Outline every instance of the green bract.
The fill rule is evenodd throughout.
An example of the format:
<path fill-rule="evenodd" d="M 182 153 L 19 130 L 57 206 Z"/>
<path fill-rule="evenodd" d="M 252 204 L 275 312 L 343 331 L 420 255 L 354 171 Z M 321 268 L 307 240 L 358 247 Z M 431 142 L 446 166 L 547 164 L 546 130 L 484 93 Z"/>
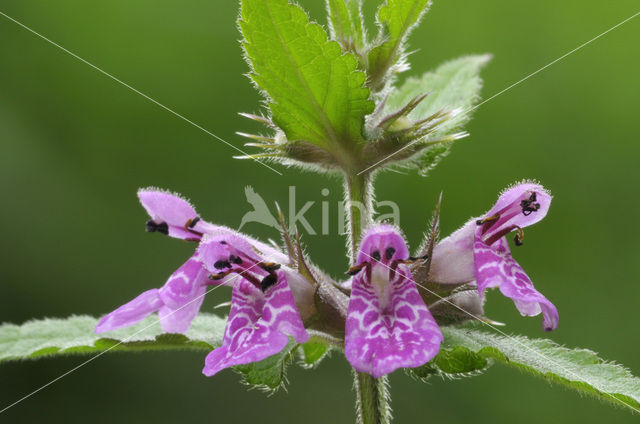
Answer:
<path fill-rule="evenodd" d="M 424 94 L 426 88 L 429 94 L 406 116 L 413 121 L 419 121 L 427 118 L 443 110 L 455 111 L 452 117 L 438 126 L 431 138 L 445 137 L 459 131 L 470 120 L 472 109 L 479 99 L 482 86 L 480 71 L 491 59 L 491 55 L 477 55 L 462 57 L 440 65 L 435 71 L 428 72 L 419 77 L 410 78 L 390 95 L 385 108 L 389 113 L 399 109 L 418 96 Z M 414 159 L 414 164 L 425 174 L 448 152 L 450 144 L 434 146 Z"/>

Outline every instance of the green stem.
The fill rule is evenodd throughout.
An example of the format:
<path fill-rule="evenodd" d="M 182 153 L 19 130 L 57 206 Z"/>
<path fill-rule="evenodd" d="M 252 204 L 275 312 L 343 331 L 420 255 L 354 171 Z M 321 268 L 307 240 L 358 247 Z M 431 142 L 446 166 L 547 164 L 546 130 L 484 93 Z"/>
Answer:
<path fill-rule="evenodd" d="M 365 173 L 360 175 L 349 174 L 345 175 L 345 188 L 349 205 L 346 206 L 349 216 L 348 247 L 354 266 L 356 260 L 361 234 L 373 221 L 373 209 L 372 205 L 373 197 L 370 174 Z M 357 419 L 359 424 L 388 424 L 391 420 L 390 405 L 389 407 L 390 398 L 388 390 L 386 377 L 377 379 L 366 373 L 361 373 L 354 370 L 354 385 L 357 395 Z"/>
<path fill-rule="evenodd" d="M 370 179 L 370 175 L 365 173 L 361 175 L 345 175 L 345 190 L 347 194 L 348 203 L 346 207 L 348 214 L 349 221 L 348 242 L 349 255 L 355 262 L 361 234 L 364 229 L 373 221 L 372 197 L 372 189 Z"/>
<path fill-rule="evenodd" d="M 366 373 L 361 373 L 354 370 L 354 383 L 357 394 L 357 406 L 358 424 L 388 424 L 391 422 L 390 397 L 388 390 L 388 384 L 386 376 L 377 379 Z"/>

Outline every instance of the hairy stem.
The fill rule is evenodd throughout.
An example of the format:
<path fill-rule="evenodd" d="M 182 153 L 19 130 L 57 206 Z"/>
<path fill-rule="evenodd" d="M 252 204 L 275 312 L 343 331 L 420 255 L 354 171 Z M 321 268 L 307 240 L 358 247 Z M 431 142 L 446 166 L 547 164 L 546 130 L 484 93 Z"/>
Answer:
<path fill-rule="evenodd" d="M 357 412 L 358 424 L 388 424 L 391 422 L 390 397 L 388 390 L 387 376 L 377 379 L 366 373 L 361 373 L 354 370 L 354 382 L 357 395 Z"/>
<path fill-rule="evenodd" d="M 350 256 L 354 265 L 362 232 L 373 222 L 373 192 L 370 174 L 365 173 L 360 175 L 350 174 L 345 175 L 345 187 L 347 203 L 346 207 L 349 216 L 348 245 Z M 357 423 L 362 424 L 387 424 L 391 422 L 390 399 L 386 377 L 377 379 L 366 373 L 361 373 L 354 370 L 354 386 L 357 396 Z"/>
<path fill-rule="evenodd" d="M 347 234 L 349 240 L 347 240 L 350 258 L 355 262 L 359 243 L 362 231 L 373 221 L 373 194 L 371 184 L 370 175 L 366 173 L 359 175 L 345 175 L 346 208 L 348 215 L 349 226 Z"/>

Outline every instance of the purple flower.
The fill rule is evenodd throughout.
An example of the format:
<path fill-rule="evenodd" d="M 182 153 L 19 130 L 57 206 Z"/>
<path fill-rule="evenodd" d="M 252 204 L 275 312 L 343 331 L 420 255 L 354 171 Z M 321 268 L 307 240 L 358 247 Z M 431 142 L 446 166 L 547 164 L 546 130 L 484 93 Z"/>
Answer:
<path fill-rule="evenodd" d="M 246 240 L 260 252 L 275 262 L 287 263 L 289 258 L 278 249 L 227 227 L 214 225 L 202 220 L 190 203 L 179 195 L 155 188 L 139 189 L 138 196 L 142 205 L 151 217 L 146 224 L 147 232 L 158 232 L 173 237 L 191 241 L 200 241 L 204 234 L 218 233 L 238 236 Z"/>
<path fill-rule="evenodd" d="M 206 290 L 207 272 L 198 260 L 191 258 L 173 273 L 163 287 L 146 291 L 131 301 L 121 306 L 101 319 L 95 329 L 95 333 L 101 333 L 132 325 L 140 321 L 157 310 L 163 331 L 170 333 L 186 333 L 192 321 L 198 313 L 203 301 Z"/>
<path fill-rule="evenodd" d="M 194 208 L 185 200 L 177 195 L 154 189 L 139 190 L 138 195 L 143 206 L 152 218 L 147 223 L 147 230 L 183 239 L 201 242 L 195 253 L 186 263 L 173 273 L 163 287 L 146 291 L 101 319 L 95 330 L 97 334 L 135 324 L 154 312 L 158 312 L 163 332 L 186 333 L 202 304 L 207 285 L 215 284 L 238 285 L 246 288 L 246 281 L 250 281 L 255 286 L 267 290 L 271 284 L 279 287 L 278 292 L 284 291 L 293 299 L 289 285 L 296 284 L 295 292 L 306 314 L 313 313 L 309 309 L 313 302 L 311 286 L 293 270 L 287 268 L 276 274 L 276 262 L 287 263 L 288 257 L 275 248 L 225 227 L 212 225 L 200 219 Z M 289 274 L 289 283 L 283 275 Z M 214 272 L 213 280 L 207 278 Z M 212 248 L 214 241 L 218 247 Z M 298 319 L 301 327 L 301 320 L 298 313 Z M 299 333 L 294 333 L 298 339 Z"/>
<path fill-rule="evenodd" d="M 213 233 L 205 236 L 199 248 L 199 258 L 208 270 L 216 271 L 210 278 L 220 280 L 232 275 L 239 276 L 233 285 L 231 310 L 226 325 L 222 346 L 211 352 L 206 358 L 203 373 L 210 377 L 226 367 L 259 361 L 280 352 L 288 343 L 291 336 L 298 343 L 304 343 L 310 338 L 305 329 L 288 280 L 297 281 L 294 271 L 271 262 L 265 262 L 245 239 L 236 235 L 218 234 Z M 310 288 L 309 282 L 300 282 Z"/>
<path fill-rule="evenodd" d="M 350 300 L 346 319 L 345 354 L 348 360 L 357 371 L 369 373 L 377 378 L 402 367 L 416 367 L 424 364 L 436 355 L 443 337 L 439 328 L 419 294 L 409 268 L 406 264 L 410 258 L 408 249 L 402 236 L 394 227 L 387 225 L 378 225 L 367 232 L 363 238 L 357 260 L 357 265 L 351 269 L 351 273 L 357 273 L 353 280 Z"/>
<path fill-rule="evenodd" d="M 543 328 L 547 331 L 557 329 L 559 316 L 556 308 L 550 301 L 535 289 L 532 282 L 521 267 L 512 257 L 505 236 L 515 231 L 515 245 L 521 245 L 524 237 L 523 228 L 536 223 L 545 217 L 549 209 L 552 197 L 541 185 L 531 182 L 524 182 L 513 186 L 502 193 L 493 208 L 480 218 L 473 218 L 453 234 L 439 242 L 434 250 L 429 277 L 430 281 L 446 284 L 457 284 L 475 280 L 481 297 L 487 288 L 498 287 L 503 294 L 513 300 L 516 307 L 523 316 L 533 316 L 543 313 Z"/>

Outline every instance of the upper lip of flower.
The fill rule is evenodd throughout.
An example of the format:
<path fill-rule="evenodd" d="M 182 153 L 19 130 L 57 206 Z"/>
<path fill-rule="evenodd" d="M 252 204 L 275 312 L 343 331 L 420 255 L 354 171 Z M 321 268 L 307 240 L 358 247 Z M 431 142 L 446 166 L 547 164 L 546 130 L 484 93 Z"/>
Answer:
<path fill-rule="evenodd" d="M 523 227 L 530 225 L 538 221 L 544 217 L 548 209 L 548 205 L 547 198 L 551 199 L 541 186 L 531 185 L 516 195 L 509 196 L 509 200 L 501 201 L 505 195 L 502 196 L 486 217 L 476 221 L 478 227 L 478 234 L 487 245 L 491 245 L 507 234 L 515 230 L 517 231 L 515 241 L 517 245 L 521 245 L 524 237 Z M 533 214 L 540 215 L 529 217 Z M 517 187 L 511 190 L 517 190 Z"/>
<path fill-rule="evenodd" d="M 219 235 L 205 235 L 202 240 L 198 249 L 198 257 L 210 274 L 208 278 L 212 281 L 218 281 L 231 274 L 238 274 L 264 292 L 277 282 L 276 271 L 282 266 L 277 263 L 264 260 L 254 252 L 250 244 L 239 236 Z"/>

